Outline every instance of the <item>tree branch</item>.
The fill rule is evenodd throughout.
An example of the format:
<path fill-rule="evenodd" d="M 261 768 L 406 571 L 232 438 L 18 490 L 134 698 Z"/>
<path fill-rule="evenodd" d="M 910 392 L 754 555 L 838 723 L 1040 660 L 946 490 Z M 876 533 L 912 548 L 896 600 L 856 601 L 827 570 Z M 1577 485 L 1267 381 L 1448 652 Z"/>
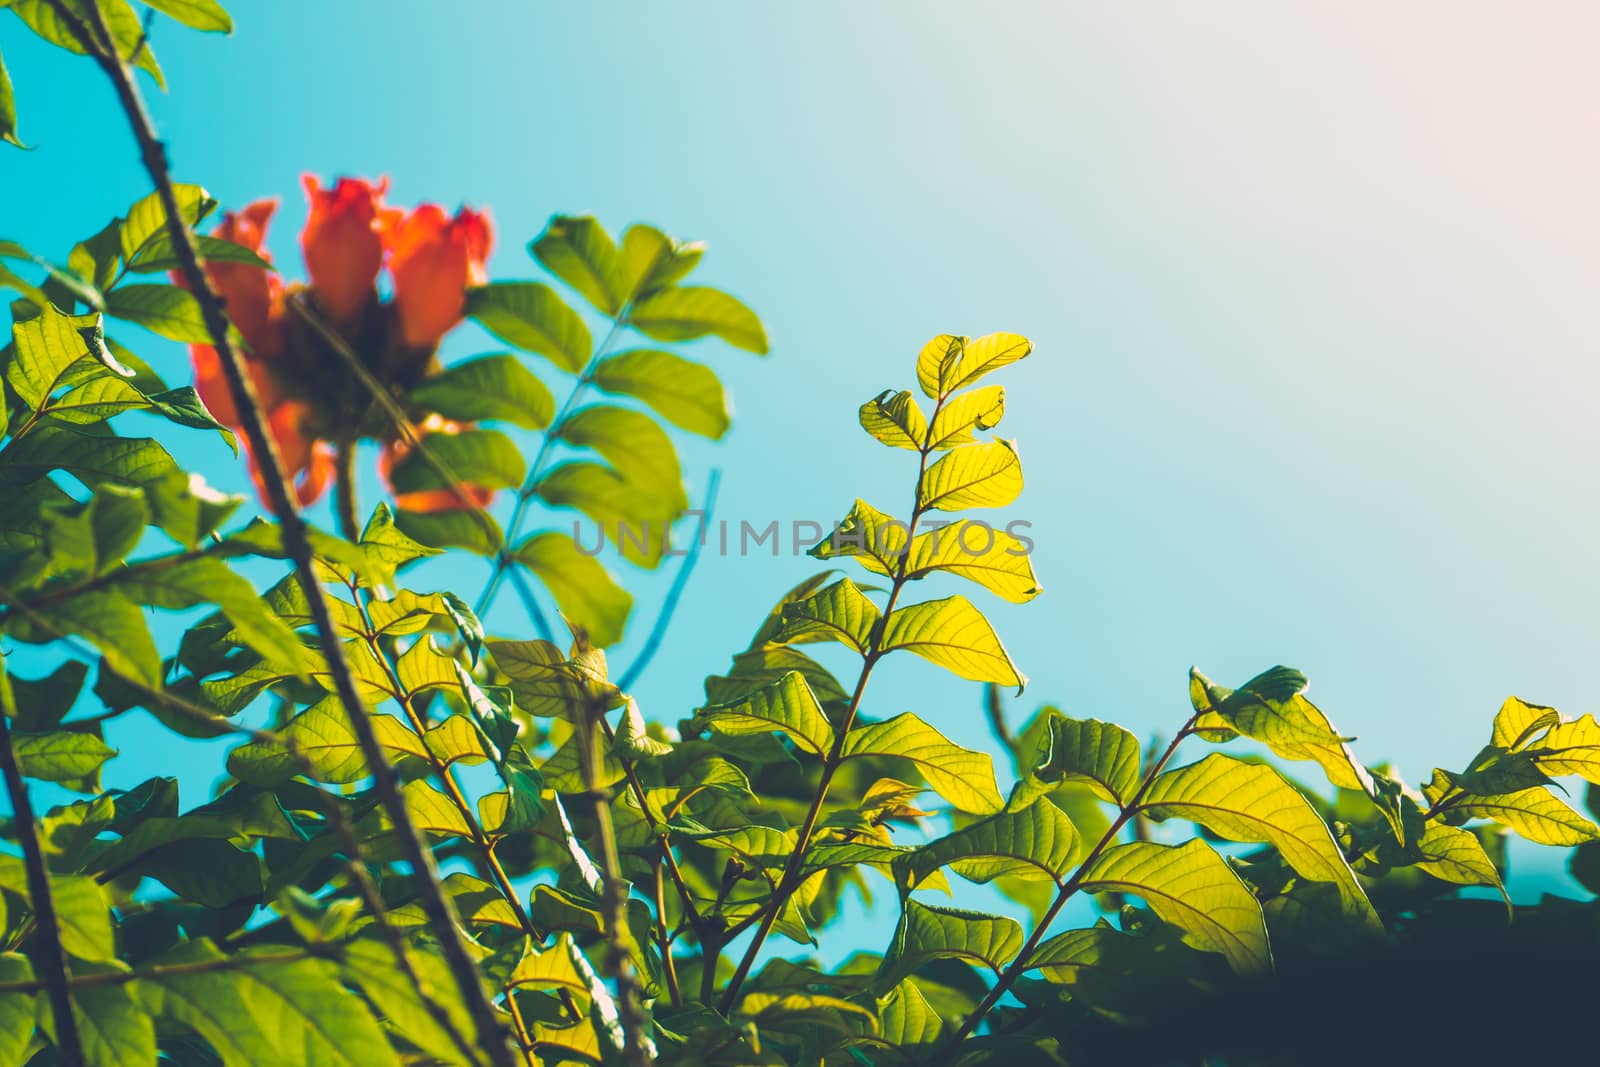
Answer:
<path fill-rule="evenodd" d="M 86 4 L 87 24 L 59 0 L 46 0 L 81 46 L 93 57 L 112 83 L 136 141 L 145 168 L 158 193 L 179 271 L 198 304 L 256 462 L 271 510 L 278 519 L 286 552 L 294 562 L 337 693 L 346 711 L 403 854 L 419 878 L 421 902 L 477 1029 L 479 1043 L 497 1067 L 516 1067 L 504 1030 L 466 947 L 453 906 L 442 889 L 434 860 L 405 807 L 394 769 L 388 764 L 358 690 L 337 631 L 326 594 L 317 577 L 307 528 L 297 509 L 293 490 L 239 350 L 233 344 L 223 302 L 209 282 L 178 203 L 164 148 L 147 113 L 131 71 L 115 49 L 105 18 L 96 2 Z"/>
<path fill-rule="evenodd" d="M 19 843 L 22 848 L 31 908 L 47 942 L 35 956 L 42 971 L 55 1023 L 55 1043 L 62 1060 L 70 1067 L 81 1067 L 85 1063 L 82 1043 L 73 1013 L 66 951 L 62 944 L 61 929 L 32 807 L 15 755 L 8 720 L 13 701 L 9 677 L 0 677 L 4 695 L 4 707 L 0 707 L 0 766 L 11 805 Z"/>

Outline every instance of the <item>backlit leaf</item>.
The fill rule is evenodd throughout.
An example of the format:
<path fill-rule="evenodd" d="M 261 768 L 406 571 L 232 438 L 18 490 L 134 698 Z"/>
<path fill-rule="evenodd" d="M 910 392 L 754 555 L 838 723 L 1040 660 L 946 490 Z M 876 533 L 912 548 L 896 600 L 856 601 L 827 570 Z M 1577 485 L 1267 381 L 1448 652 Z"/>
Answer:
<path fill-rule="evenodd" d="M 909 391 L 894 392 L 887 390 L 860 406 L 859 419 L 862 428 L 882 443 L 894 447 L 916 451 L 921 449 L 928 432 L 927 419 Z"/>
<path fill-rule="evenodd" d="M 1024 937 L 1021 926 L 1010 918 L 963 910 L 930 906 L 908 898 L 901 919 L 875 982 L 880 989 L 892 986 L 924 965 L 938 959 L 957 959 L 984 967 L 998 974 L 1023 947 Z"/>
<path fill-rule="evenodd" d="M 834 732 L 810 688 L 801 674 L 792 671 L 743 699 L 725 704 L 708 705 L 697 712 L 697 721 L 722 734 L 737 735 L 778 732 L 785 733 L 803 749 L 817 756 L 823 756 L 830 752 L 834 741 Z"/>
<path fill-rule="evenodd" d="M 585 629 L 596 646 L 608 647 L 620 641 L 632 606 L 632 598 L 593 555 L 582 552 L 570 536 L 558 532 L 543 532 L 530 537 L 514 553 L 515 560 L 536 574 L 551 592 L 564 616 Z"/>
<path fill-rule="evenodd" d="M 1248 978 L 1272 971 L 1272 959 L 1261 909 L 1254 896 L 1224 860 L 1204 842 L 1197 839 L 1178 847 L 1140 841 L 1108 848 L 1083 875 L 1083 887 L 1088 892 L 1127 892 L 1143 898 L 1161 919 L 1183 931 L 1185 942 L 1196 948 L 1222 954 L 1237 973 Z"/>
<path fill-rule="evenodd" d="M 573 445 L 591 448 L 600 453 L 624 479 L 631 483 L 657 488 L 668 495 L 679 486 L 681 475 L 675 449 L 670 438 L 652 418 L 639 412 L 610 405 L 594 405 L 580 409 L 564 419 L 559 429 L 559 436 Z"/>
<path fill-rule="evenodd" d="M 1042 732 L 1036 760 L 1022 786 L 1031 795 L 1054 789 L 1065 783 L 1080 782 L 1087 784 L 1098 798 L 1125 807 L 1131 800 L 1139 780 L 1140 748 L 1138 740 L 1122 726 L 1094 719 L 1078 720 L 1051 711 L 1047 716 L 1047 728 Z"/>
<path fill-rule="evenodd" d="M 614 242 L 597 221 L 589 216 L 555 216 L 550 219 L 544 232 L 530 244 L 529 251 L 544 267 L 570 285 L 598 310 L 609 316 L 615 316 L 628 296 L 623 266 Z"/>
<path fill-rule="evenodd" d="M 912 762 L 931 788 L 957 808 L 975 814 L 984 815 L 997 813 L 1004 807 L 995 780 L 992 759 L 988 754 L 965 749 L 951 742 L 931 726 L 912 713 L 905 713 L 880 723 L 855 727 L 847 736 L 843 752 L 845 759 L 870 756 L 895 756 Z"/>
<path fill-rule="evenodd" d="M 949 511 L 977 508 L 1003 507 L 1015 501 L 1023 489 L 1023 477 L 1015 443 L 998 439 L 954 447 L 924 473 L 919 490 L 919 503 L 922 508 Z"/>
<path fill-rule="evenodd" d="M 502 354 L 481 357 L 452 365 L 436 375 L 426 378 L 411 390 L 410 399 L 418 405 L 452 420 L 463 422 L 502 420 L 529 430 L 539 430 L 549 426 L 556 405 L 549 389 L 514 355 Z"/>
<path fill-rule="evenodd" d="M 1380 924 L 1377 916 L 1325 823 L 1310 803 L 1271 766 L 1240 761 L 1216 752 L 1193 764 L 1166 772 L 1154 781 L 1140 804 L 1153 819 L 1178 817 L 1199 823 L 1228 840 L 1269 843 L 1276 847 L 1286 863 L 1304 878 L 1336 884 L 1346 914 L 1374 927 Z"/>
<path fill-rule="evenodd" d="M 897 609 L 886 619 L 880 644 L 883 651 L 908 650 L 966 679 L 1016 687 L 1020 693 L 1027 680 L 1016 668 L 989 621 L 966 598 L 954 596 Z"/>
<path fill-rule="evenodd" d="M 212 340 L 196 298 L 186 290 L 176 286 L 159 284 L 128 284 L 117 287 L 106 295 L 106 313 L 133 322 L 160 336 L 174 341 L 205 344 Z"/>
<path fill-rule="evenodd" d="M 806 598 L 784 606 L 782 626 L 774 641 L 803 643 L 808 641 L 835 640 L 863 653 L 868 649 L 880 617 L 877 607 L 848 579 L 841 580 Z"/>
<path fill-rule="evenodd" d="M 988 430 L 998 425 L 1004 413 L 1005 399 L 1004 387 L 998 385 L 980 388 L 952 399 L 942 406 L 926 436 L 929 450 L 943 450 L 975 441 L 974 431 Z"/>
<path fill-rule="evenodd" d="M 908 888 L 915 889 L 927 873 L 947 865 L 968 880 L 981 883 L 1004 877 L 1049 881 L 1058 884 L 1068 875 L 1080 850 L 1077 832 L 1071 821 L 1046 798 L 1019 811 L 1004 812 L 969 825 L 897 859 L 896 867 L 906 873 Z"/>
<path fill-rule="evenodd" d="M 1463 801 L 1449 805 L 1450 813 L 1467 818 L 1488 818 L 1500 823 L 1531 842 L 1559 846 L 1571 846 L 1594 840 L 1600 840 L 1600 828 L 1543 788 L 1531 788 L 1500 796 L 1469 796 Z"/>

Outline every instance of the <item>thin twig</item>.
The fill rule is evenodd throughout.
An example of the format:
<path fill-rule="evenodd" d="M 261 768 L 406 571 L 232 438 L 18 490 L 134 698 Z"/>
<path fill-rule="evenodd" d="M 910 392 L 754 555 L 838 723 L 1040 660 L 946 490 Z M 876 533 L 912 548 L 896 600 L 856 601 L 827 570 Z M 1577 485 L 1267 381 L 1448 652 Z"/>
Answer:
<path fill-rule="evenodd" d="M 721 476 L 720 468 L 713 468 L 709 476 L 705 499 L 701 511 L 701 528 L 683 559 L 647 640 L 618 683 L 619 688 L 626 691 L 632 688 L 652 660 L 664 639 L 679 602 L 694 571 L 704 545 L 714 509 Z"/>
<path fill-rule="evenodd" d="M 0 678 L 6 696 L 5 707 L 0 707 L 0 765 L 11 804 L 18 841 L 22 848 L 31 908 L 47 942 L 34 956 L 42 971 L 55 1023 L 55 1043 L 62 1060 L 70 1067 L 82 1067 L 84 1060 L 83 1046 L 73 1014 L 67 956 L 33 810 L 14 750 L 8 720 L 12 700 L 9 678 Z"/>
<path fill-rule="evenodd" d="M 421 881 L 420 899 L 478 1031 L 478 1042 L 497 1067 L 516 1067 L 504 1029 L 479 977 L 452 904 L 442 888 L 434 859 L 406 808 L 393 767 L 388 764 L 358 690 L 334 622 L 326 593 L 318 579 L 307 528 L 297 509 L 291 485 L 242 358 L 232 341 L 224 307 L 201 265 L 174 188 L 163 145 L 155 131 L 132 74 L 116 50 L 104 15 L 96 2 L 85 5 L 88 25 L 61 0 L 46 0 L 83 49 L 96 60 L 113 85 L 139 147 L 143 164 L 158 193 L 179 270 L 198 304 L 255 460 L 270 506 L 278 520 L 285 549 L 296 567 L 338 696 L 344 706 L 403 855 Z"/>

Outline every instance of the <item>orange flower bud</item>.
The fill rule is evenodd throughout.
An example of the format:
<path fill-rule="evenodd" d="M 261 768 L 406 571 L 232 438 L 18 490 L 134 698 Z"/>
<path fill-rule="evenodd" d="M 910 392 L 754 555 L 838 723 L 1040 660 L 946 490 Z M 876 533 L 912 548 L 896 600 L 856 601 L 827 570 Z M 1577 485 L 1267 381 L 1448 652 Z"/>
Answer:
<path fill-rule="evenodd" d="M 403 343 L 411 348 L 432 349 L 442 336 L 460 321 L 464 308 L 466 287 L 485 283 L 485 262 L 493 239 L 488 214 L 462 208 L 452 220 L 439 206 L 424 203 L 402 218 L 391 216 L 384 221 L 384 243 L 390 255 L 390 270 L 394 279 L 394 297 Z"/>
<path fill-rule="evenodd" d="M 213 261 L 207 264 L 206 271 L 211 283 L 224 300 L 228 315 L 250 347 L 249 355 L 259 358 L 272 358 L 281 348 L 279 329 L 281 282 L 275 274 L 258 266 Z M 263 250 L 266 229 L 277 206 L 276 198 L 253 202 L 237 213 L 227 212 L 213 235 L 238 244 L 271 259 Z"/>
<path fill-rule="evenodd" d="M 311 285 L 322 307 L 336 320 L 347 321 L 355 317 L 372 297 L 383 256 L 383 243 L 378 231 L 378 221 L 388 183 L 386 178 L 372 184 L 360 179 L 340 178 L 331 189 L 321 189 L 317 177 L 306 173 L 302 178 L 311 208 L 300 240 Z"/>
<path fill-rule="evenodd" d="M 462 483 L 454 488 L 429 489 L 395 494 L 395 506 L 401 509 L 417 512 L 442 512 L 487 507 L 494 495 L 494 490 L 467 483 Z M 386 443 L 380 454 L 378 468 L 380 476 L 392 489 L 391 472 L 413 451 L 410 443 L 402 439 Z M 456 435 L 467 427 L 431 413 L 418 428 L 424 438 L 430 434 Z"/>
<path fill-rule="evenodd" d="M 294 484 L 299 504 L 307 507 L 321 497 L 331 480 L 334 468 L 334 453 L 305 432 L 305 425 L 311 409 L 299 401 L 284 401 L 267 410 L 267 428 L 275 443 L 286 473 Z M 249 457 L 251 473 L 259 495 L 265 504 L 269 502 L 256 456 L 252 451 Z"/>

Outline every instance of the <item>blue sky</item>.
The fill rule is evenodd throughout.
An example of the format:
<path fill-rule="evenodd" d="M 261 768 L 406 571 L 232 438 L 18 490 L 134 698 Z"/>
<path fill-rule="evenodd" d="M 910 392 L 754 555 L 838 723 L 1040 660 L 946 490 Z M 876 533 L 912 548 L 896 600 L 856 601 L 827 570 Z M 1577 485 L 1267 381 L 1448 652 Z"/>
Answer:
<path fill-rule="evenodd" d="M 1600 440 L 1591 409 L 1600 373 L 1593 286 L 1600 160 L 1588 53 L 1599 16 L 1585 5 L 1545 5 L 1536 16 L 1486 4 L 1350 5 L 808 4 L 257 3 L 234 3 L 238 34 L 222 40 L 162 27 L 154 39 L 172 90 L 152 101 L 180 178 L 205 183 L 226 205 L 275 194 L 285 202 L 271 244 L 281 263 L 298 264 L 299 173 L 391 175 L 394 199 L 489 205 L 498 229 L 494 276 L 535 277 L 524 246 L 552 212 L 592 212 L 613 229 L 640 219 L 711 246 L 698 278 L 739 294 L 769 325 L 770 359 L 697 344 L 735 393 L 736 428 L 724 443 L 683 447 L 692 496 L 722 468 L 721 517 L 757 523 L 840 518 L 857 495 L 892 510 L 910 495 L 907 455 L 878 447 L 856 427 L 855 406 L 885 388 L 909 387 L 916 350 L 933 333 L 1017 330 L 1036 341 L 1036 356 L 1007 372 L 1005 435 L 1019 440 L 1028 489 L 1006 516 L 1032 522 L 1044 595 L 1017 607 L 975 593 L 1031 682 L 1012 717 L 1048 702 L 1152 733 L 1182 722 L 1189 664 L 1231 684 L 1280 661 L 1306 670 L 1316 699 L 1368 760 L 1393 759 L 1412 782 L 1475 753 L 1501 700 L 1512 693 L 1577 714 L 1597 707 L 1595 504 L 1585 472 Z M 105 85 L 88 65 L 46 53 L 9 19 L 0 31 L 31 153 L 0 158 L 6 236 L 57 256 L 147 190 Z M 782 590 L 813 569 L 809 559 L 706 557 L 638 697 L 649 714 L 671 722 L 699 703 L 701 678 L 722 669 Z M 989 746 L 976 688 L 921 662 L 889 661 L 867 694 L 869 714 L 915 710 L 965 745 Z M 244 485 L 223 448 L 196 440 L 190 460 L 223 486 Z M 166 767 L 133 730 L 114 785 Z M 470 596 L 484 569 L 472 562 L 428 575 Z M 628 572 L 647 617 L 664 581 Z M 1548 871 L 1556 854 L 1519 849 L 1518 870 Z M 140 339 L 173 375 L 184 365 L 175 347 Z M 464 329 L 450 348 L 460 356 L 494 347 Z M 518 625 L 508 597 L 494 624 Z M 626 663 L 645 626 L 614 657 Z"/>

